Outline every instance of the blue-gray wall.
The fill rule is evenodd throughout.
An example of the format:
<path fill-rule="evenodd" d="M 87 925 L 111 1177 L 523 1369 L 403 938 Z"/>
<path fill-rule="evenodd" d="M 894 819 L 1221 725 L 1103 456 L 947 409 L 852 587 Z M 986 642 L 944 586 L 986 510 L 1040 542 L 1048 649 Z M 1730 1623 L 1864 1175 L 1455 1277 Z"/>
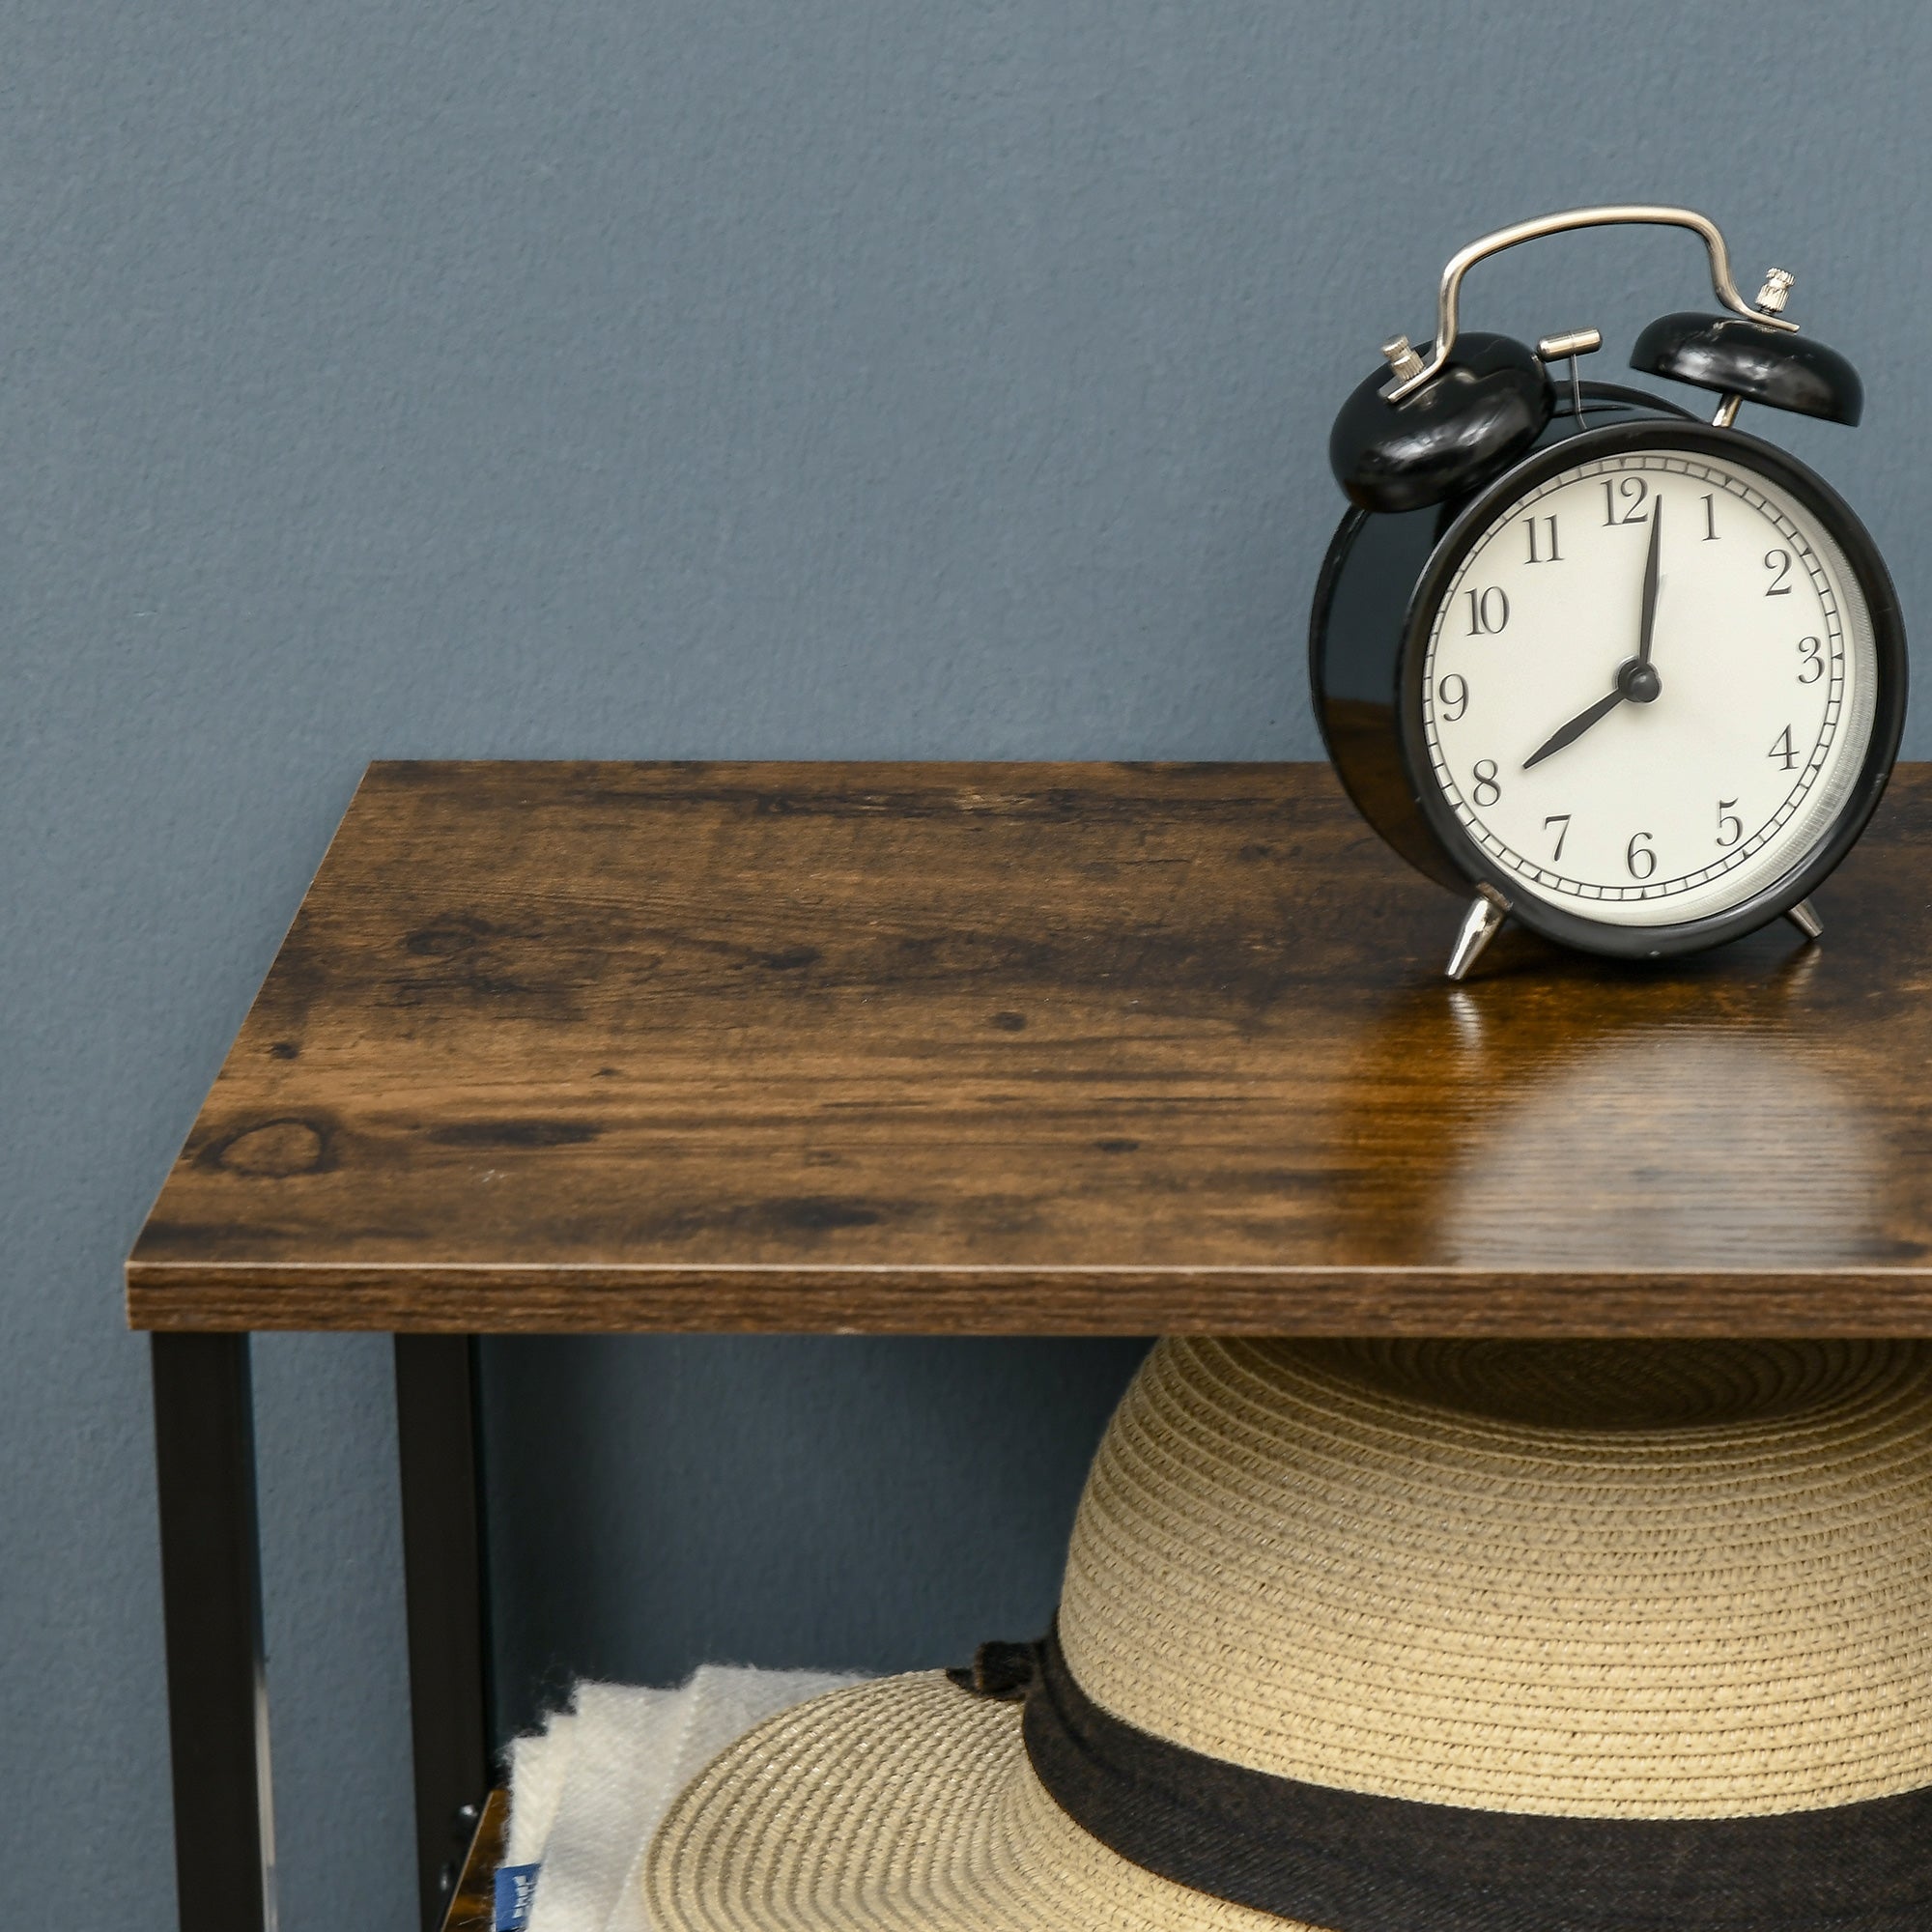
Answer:
<path fill-rule="evenodd" d="M 1776 260 L 1800 271 L 1795 313 L 1863 364 L 1876 404 L 1862 431 L 1775 424 L 1860 503 L 1920 612 L 1932 579 L 1926 201 L 1932 16 L 1915 0 L 1867 5 L 1293 5 L 1291 0 L 9 0 L 0 7 L 0 1764 L 12 1896 L 52 1928 L 167 1922 L 172 1910 L 145 1357 L 118 1319 L 118 1265 L 365 760 L 374 755 L 1312 755 L 1298 629 L 1335 501 L 1322 463 L 1328 414 L 1394 327 L 1425 334 L 1440 260 L 1474 232 L 1544 208 L 1601 198 L 1688 199 L 1725 222 L 1750 277 Z M 706 1650 L 801 1662 L 917 1661 L 1042 1601 L 1077 1470 L 1130 1349 L 643 1342 L 497 1350 L 505 1632 L 527 1667 L 676 1668 Z M 381 1341 L 301 1339 L 267 1345 L 260 1369 L 287 1926 L 406 1926 L 408 1847 L 387 1354 Z M 1471 319 L 1527 333 L 1595 323 L 1618 345 L 1651 313 L 1700 300 L 1700 257 L 1687 238 L 1566 240 L 1480 272 Z"/>

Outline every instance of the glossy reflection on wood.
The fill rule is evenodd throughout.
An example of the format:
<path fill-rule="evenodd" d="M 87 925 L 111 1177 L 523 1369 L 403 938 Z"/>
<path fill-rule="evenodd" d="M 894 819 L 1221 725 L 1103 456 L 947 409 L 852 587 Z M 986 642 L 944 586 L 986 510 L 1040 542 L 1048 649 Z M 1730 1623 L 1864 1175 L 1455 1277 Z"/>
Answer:
<path fill-rule="evenodd" d="M 1387 854 L 1321 766 L 470 764 L 373 766 L 185 1148 L 129 1264 L 131 1319 L 149 1327 L 1011 1332 L 1932 1333 L 1932 769 L 1902 767 L 1865 842 L 1817 897 L 1828 938 L 1811 949 L 1783 922 L 1713 955 L 1639 968 L 1569 956 L 1512 927 L 1460 988 L 1439 977 L 1463 907 Z"/>

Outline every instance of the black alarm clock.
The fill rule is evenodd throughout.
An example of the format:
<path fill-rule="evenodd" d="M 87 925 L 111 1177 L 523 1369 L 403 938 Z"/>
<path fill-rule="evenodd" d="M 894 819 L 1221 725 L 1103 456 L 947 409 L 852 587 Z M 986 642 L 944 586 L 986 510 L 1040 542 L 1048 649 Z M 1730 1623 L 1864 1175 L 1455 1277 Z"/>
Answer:
<path fill-rule="evenodd" d="M 1784 916 L 1814 941 L 1822 928 L 1807 897 L 1853 846 L 1878 801 L 1898 750 L 1908 664 L 1896 596 L 1873 541 L 1843 499 L 1803 462 L 1733 425 L 1744 400 L 1855 425 L 1863 389 L 1846 358 L 1797 331 L 1782 312 L 1793 277 L 1774 270 L 1751 306 L 1737 292 L 1719 228 L 1690 209 L 1618 205 L 1555 213 L 1483 237 L 1453 256 L 1441 278 L 1435 339 L 1420 352 L 1399 337 L 1339 412 L 1330 440 L 1331 467 L 1350 503 L 1323 562 L 1311 619 L 1311 671 L 1316 711 L 1333 765 L 1356 807 L 1386 841 L 1426 875 L 1471 899 L 1447 968 L 1460 980 L 1508 917 L 1565 945 L 1606 955 L 1654 958 L 1717 945 Z M 1593 328 L 1522 342 L 1458 329 L 1460 284 L 1474 262 L 1556 231 L 1620 223 L 1680 225 L 1703 238 L 1721 315 L 1671 313 L 1642 330 L 1630 359 L 1635 369 L 1720 392 L 1715 418 L 1702 423 L 1661 395 L 1579 379 L 1578 358 L 1602 345 Z"/>

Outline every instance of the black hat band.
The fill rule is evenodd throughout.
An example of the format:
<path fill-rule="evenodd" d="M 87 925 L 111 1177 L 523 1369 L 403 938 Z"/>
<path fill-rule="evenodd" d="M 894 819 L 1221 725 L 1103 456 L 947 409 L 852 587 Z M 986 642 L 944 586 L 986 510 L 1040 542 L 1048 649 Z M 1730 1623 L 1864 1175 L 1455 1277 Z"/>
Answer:
<path fill-rule="evenodd" d="M 1088 1833 L 1135 1865 L 1200 1892 L 1332 1932 L 1927 1932 L 1932 1926 L 1932 1788 L 1821 1809 L 1738 1818 L 1585 1818 L 1500 1812 L 1339 1790 L 1236 1766 L 1143 1732 L 1092 1702 L 1071 1674 L 1054 1630 L 1039 1644 L 985 1646 L 980 1668 L 952 1674 L 976 1694 L 1024 1700 L 1023 1740 L 1035 1773 L 1062 1809 Z"/>

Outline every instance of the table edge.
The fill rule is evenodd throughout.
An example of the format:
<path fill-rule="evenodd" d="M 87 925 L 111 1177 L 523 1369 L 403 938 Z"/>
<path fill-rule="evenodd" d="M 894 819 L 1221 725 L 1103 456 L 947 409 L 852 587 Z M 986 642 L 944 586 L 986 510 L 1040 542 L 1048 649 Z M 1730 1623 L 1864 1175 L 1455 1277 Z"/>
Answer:
<path fill-rule="evenodd" d="M 1064 1266 L 535 1265 L 168 1264 L 146 1262 L 128 1264 L 128 1321 L 134 1330 L 228 1332 L 279 1329 L 443 1333 L 665 1332 L 1142 1335 L 1155 1333 L 1331 1334 L 1932 1336 L 1932 1267 L 1576 1271 L 1421 1268 Z"/>

